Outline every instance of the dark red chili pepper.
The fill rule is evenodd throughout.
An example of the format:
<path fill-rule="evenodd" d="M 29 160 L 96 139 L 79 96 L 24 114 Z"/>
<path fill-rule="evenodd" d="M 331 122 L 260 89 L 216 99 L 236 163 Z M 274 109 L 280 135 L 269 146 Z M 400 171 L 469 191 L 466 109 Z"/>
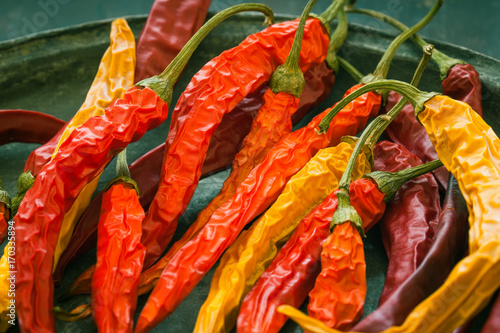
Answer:
<path fill-rule="evenodd" d="M 145 24 L 138 38 L 136 48 L 137 56 L 136 60 L 135 79 L 137 82 L 162 72 L 175 57 L 192 36 L 203 24 L 205 20 L 211 0 L 155 0 L 150 10 Z"/>
<path fill-rule="evenodd" d="M 35 111 L 14 109 L 12 110 L 0 110 L 0 145 L 12 142 L 35 143 L 43 144 L 51 138 L 64 126 L 65 122 L 57 118 L 50 115 Z"/>
<path fill-rule="evenodd" d="M 138 84 L 145 88 L 133 87 L 126 92 L 124 98 L 116 100 L 107 108 L 103 116 L 91 118 L 73 131 L 69 138 L 62 143 L 58 154 L 43 168 L 22 202 L 15 218 L 16 228 L 16 249 L 17 263 L 24 268 L 18 271 L 16 285 L 16 303 L 22 330 L 39 332 L 54 331 L 52 264 L 53 254 L 63 217 L 87 182 L 100 173 L 114 156 L 126 147 L 129 143 L 139 140 L 145 132 L 160 125 L 168 117 L 168 103 L 170 102 L 174 84 L 188 59 L 203 37 L 219 22 L 236 13 L 246 10 L 262 11 L 268 15 L 273 12 L 266 6 L 255 4 L 234 6 L 217 14 L 201 28 L 163 73 Z"/>
<path fill-rule="evenodd" d="M 383 243 L 388 256 L 389 262 L 385 283 L 379 301 L 379 305 L 384 303 L 394 290 L 402 284 L 419 266 L 427 253 L 432 243 L 439 219 L 441 208 L 438 184 L 432 174 L 426 174 L 407 183 L 401 187 L 395 197 L 387 206 L 385 214 L 379 224 L 381 229 Z M 394 172 L 422 164 L 421 160 L 416 156 L 412 154 L 402 146 L 388 141 L 381 141 L 374 148 L 374 170 Z"/>
<path fill-rule="evenodd" d="M 454 176 L 450 177 L 438 225 L 435 234 L 434 241 L 426 256 L 416 271 L 399 286 L 383 304 L 354 327 L 355 331 L 372 332 L 380 332 L 390 327 L 402 324 L 408 314 L 423 300 L 441 286 L 457 262 L 462 258 L 467 245 L 468 217 L 467 207 Z"/>
<path fill-rule="evenodd" d="M 493 304 L 491 308 L 487 318 L 481 330 L 481 333 L 492 333 L 499 332 L 500 330 L 500 294 L 499 294 L 493 299 Z"/>

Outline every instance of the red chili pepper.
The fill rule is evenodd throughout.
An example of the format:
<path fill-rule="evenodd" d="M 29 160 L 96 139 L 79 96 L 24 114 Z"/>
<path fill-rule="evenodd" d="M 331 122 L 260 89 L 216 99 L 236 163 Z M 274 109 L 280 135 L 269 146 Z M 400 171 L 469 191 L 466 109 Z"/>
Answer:
<path fill-rule="evenodd" d="M 105 116 L 91 118 L 81 126 L 74 130 L 68 139 L 63 142 L 57 155 L 44 167 L 27 193 L 15 218 L 17 233 L 16 249 L 17 261 L 24 269 L 18 271 L 16 289 L 16 302 L 22 331 L 54 331 L 52 267 L 52 256 L 64 214 L 71 206 L 78 194 L 88 181 L 97 175 L 116 154 L 131 142 L 139 140 L 145 132 L 161 124 L 168 117 L 168 104 L 163 99 L 170 101 L 174 83 L 187 60 L 201 40 L 213 27 L 215 23 L 243 10 L 258 10 L 268 14 L 271 10 L 265 5 L 236 5 L 216 15 L 203 27 L 165 71 L 158 76 L 139 83 L 144 89 L 134 87 L 128 90 L 123 99 L 115 100 L 106 110 Z M 158 95 L 153 89 L 159 90 Z"/>
<path fill-rule="evenodd" d="M 135 182 L 130 177 L 127 167 L 124 149 L 119 155 L 117 162 L 118 176 L 111 181 L 108 189 L 104 192 L 98 234 L 97 257 L 96 269 L 92 279 L 91 305 L 93 318 L 99 331 L 116 332 L 131 332 L 133 328 L 133 318 L 137 301 L 137 289 L 145 251 L 145 247 L 140 242 L 142 231 L 142 224 L 145 214 L 143 209 L 139 202 L 139 198 Z"/>
<path fill-rule="evenodd" d="M 330 225 L 332 216 L 337 206 L 337 199 L 336 192 L 333 192 L 301 221 L 297 229 L 292 236 L 279 251 L 275 258 L 246 296 L 239 310 L 237 332 L 278 332 L 289 318 L 275 311 L 279 305 L 286 304 L 298 307 L 306 300 L 309 291 L 313 288 L 316 277 L 320 271 L 320 255 L 323 243 L 330 233 Z M 383 193 L 377 190 L 377 186 L 370 180 L 362 178 L 353 182 L 350 187 L 351 202 L 360 215 L 364 223 L 365 230 L 369 230 L 372 225 L 382 216 L 385 206 Z"/>
<path fill-rule="evenodd" d="M 230 112 L 241 100 L 246 95 L 270 79 L 272 73 L 278 65 L 283 63 L 290 50 L 292 40 L 298 25 L 298 19 L 273 25 L 263 31 L 247 37 L 243 42 L 210 61 L 194 76 L 181 96 L 172 114 L 171 127 L 168 135 L 161 179 L 158 191 L 149 208 L 143 226 L 143 243 L 148 245 L 144 266 L 149 266 L 160 257 L 170 241 L 176 229 L 178 219 L 186 209 L 200 178 L 201 170 L 211 136 L 225 114 Z M 320 19 L 310 18 L 306 24 L 299 63 L 302 70 L 306 70 L 312 62 L 322 62 L 326 56 L 328 45 L 328 34 Z"/>
<path fill-rule="evenodd" d="M 135 78 L 136 82 L 160 73 L 166 68 L 188 41 L 204 23 L 211 0 L 155 0 L 150 10 L 145 24 L 138 38 L 136 50 L 137 54 L 135 73 Z"/>
<path fill-rule="evenodd" d="M 10 217 L 11 199 L 7 191 L 3 189 L 1 179 L 0 180 L 0 242 L 4 241 L 7 235 L 8 229 L 7 221 L 9 221 Z"/>
<path fill-rule="evenodd" d="M 430 174 L 426 174 L 403 185 L 399 190 L 395 197 L 387 206 L 385 214 L 380 223 L 382 239 L 389 261 L 385 283 L 379 301 L 379 305 L 384 303 L 394 290 L 398 288 L 418 267 L 426 255 L 433 241 L 435 231 L 439 222 L 441 207 L 439 188 L 435 178 Z M 402 146 L 388 141 L 381 141 L 374 148 L 374 170 L 394 172 L 422 164 L 419 158 L 411 153 Z"/>
<path fill-rule="evenodd" d="M 0 146 L 11 142 L 36 143 L 43 144 L 57 133 L 64 124 L 64 121 L 52 116 L 36 111 L 14 109 L 12 110 L 0 110 Z"/>
<path fill-rule="evenodd" d="M 367 316 L 354 327 L 354 331 L 371 332 L 379 332 L 387 329 L 392 326 L 397 326 L 402 324 L 408 315 L 417 305 L 441 286 L 457 262 L 462 258 L 467 245 L 468 217 L 467 206 L 456 181 L 454 177 L 450 177 L 438 225 L 432 245 L 423 261 L 413 274 L 404 281 L 379 308 Z"/>

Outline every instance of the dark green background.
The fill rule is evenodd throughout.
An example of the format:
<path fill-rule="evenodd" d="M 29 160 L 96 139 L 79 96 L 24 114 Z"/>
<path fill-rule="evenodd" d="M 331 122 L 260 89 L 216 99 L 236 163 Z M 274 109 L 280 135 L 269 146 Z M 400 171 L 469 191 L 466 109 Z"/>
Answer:
<path fill-rule="evenodd" d="M 46 30 L 74 25 L 86 22 L 128 15 L 147 14 L 154 0 L 33 0 L 7 1 L 3 0 L 0 9 L 0 41 Z M 500 44 L 498 40 L 500 33 L 500 0 L 447 0 L 434 20 L 420 34 L 427 37 L 448 42 L 472 49 L 500 60 Z M 359 0 L 356 5 L 361 8 L 369 8 L 385 12 L 409 25 L 416 23 L 428 10 L 433 5 L 433 0 Z M 303 0 L 276 1 L 270 0 L 257 1 L 268 5 L 277 13 L 299 15 L 307 1 Z M 349 20 L 377 28 L 391 30 L 387 26 L 375 20 L 355 15 L 351 15 Z M 210 11 L 218 11 L 238 3 L 252 1 L 234 0 L 214 0 L 211 5 Z M 330 0 L 319 0 L 313 11 L 319 13 L 328 6 Z"/>

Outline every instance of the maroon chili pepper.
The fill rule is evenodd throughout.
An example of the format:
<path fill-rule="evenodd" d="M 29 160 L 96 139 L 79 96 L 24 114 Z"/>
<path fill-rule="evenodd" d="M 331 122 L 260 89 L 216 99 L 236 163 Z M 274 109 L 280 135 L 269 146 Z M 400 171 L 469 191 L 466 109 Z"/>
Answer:
<path fill-rule="evenodd" d="M 35 111 L 14 109 L 12 110 L 0 110 L 0 145 L 6 144 L 11 142 L 34 143 L 42 144 L 46 142 L 51 138 L 64 126 L 65 122 L 53 116 Z"/>
<path fill-rule="evenodd" d="M 457 183 L 454 177 L 450 177 L 437 229 L 435 234 L 434 241 L 427 255 L 414 273 L 400 285 L 382 305 L 356 325 L 353 330 L 367 332 L 377 332 L 382 331 L 390 327 L 402 324 L 408 314 L 422 301 L 441 286 L 455 265 L 463 256 L 467 243 L 468 219 L 468 210 Z"/>
<path fill-rule="evenodd" d="M 481 333 L 493 333 L 500 332 L 500 294 L 498 294 L 494 300 L 491 309 L 487 318 L 482 328 Z"/>
<path fill-rule="evenodd" d="M 379 224 L 381 229 L 383 243 L 389 259 L 388 269 L 384 286 L 378 304 L 383 304 L 393 291 L 415 271 L 422 261 L 430 248 L 441 210 L 439 190 L 438 184 L 432 174 L 426 174 L 407 183 L 400 188 L 395 197 L 387 206 L 385 214 Z M 412 154 L 402 146 L 388 141 L 381 141 L 374 148 L 374 170 L 394 172 L 422 164 L 421 160 L 416 156 Z"/>

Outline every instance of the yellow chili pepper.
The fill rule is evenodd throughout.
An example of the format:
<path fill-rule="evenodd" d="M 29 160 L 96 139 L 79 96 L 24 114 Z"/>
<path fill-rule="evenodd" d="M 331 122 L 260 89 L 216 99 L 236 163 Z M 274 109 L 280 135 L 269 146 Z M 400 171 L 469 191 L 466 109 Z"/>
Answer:
<path fill-rule="evenodd" d="M 15 319 L 15 302 L 14 293 L 15 287 L 11 289 L 11 282 L 15 282 L 15 280 L 10 280 L 10 272 L 16 269 L 10 269 L 8 260 L 9 256 L 8 252 L 15 248 L 10 240 L 6 245 L 4 249 L 4 253 L 0 260 L 0 328 L 0 332 L 6 332 L 12 325 Z"/>
<path fill-rule="evenodd" d="M 282 245 L 288 240 L 299 223 L 305 216 L 329 194 L 338 187 L 338 182 L 344 171 L 355 144 L 342 141 L 339 145 L 321 150 L 296 174 L 290 179 L 282 193 L 271 207 L 255 222 L 249 230 L 242 232 L 233 245 L 226 250 L 213 277 L 209 294 L 205 302 L 200 309 L 194 332 L 230 332 L 236 323 L 239 307 L 245 296 L 275 256 Z M 371 170 L 371 164 L 367 154 L 361 154 L 358 158 L 353 177 L 357 179 Z"/>
<path fill-rule="evenodd" d="M 500 285 L 500 201 L 500 140 L 489 125 L 468 105 L 445 96 L 423 93 L 414 88 L 410 88 L 401 82 L 391 80 L 365 86 L 365 93 L 373 89 L 390 89 L 399 92 L 413 104 L 419 120 L 427 132 L 441 161 L 457 180 L 469 210 L 469 255 L 457 264 L 441 287 L 417 306 L 400 326 L 390 328 L 383 332 L 393 333 L 400 332 L 450 332 L 475 316 L 489 301 Z M 310 318 L 306 318 L 297 310 L 286 306 L 277 310 L 290 316 L 304 328 L 311 332 L 338 332 L 337 330 L 327 329 Z M 346 103 L 356 95 L 346 98 Z"/>
<path fill-rule="evenodd" d="M 117 19 L 112 22 L 110 37 L 110 45 L 102 57 L 97 73 L 84 102 L 78 111 L 69 122 L 51 158 L 57 154 L 58 149 L 64 140 L 68 138 L 73 130 L 78 127 L 91 117 L 103 115 L 106 108 L 113 100 L 123 97 L 125 91 L 134 84 L 135 54 L 135 38 L 125 19 Z M 77 222 L 90 202 L 99 180 L 99 175 L 85 186 L 72 206 L 65 214 L 54 254 L 53 270 L 57 266 L 59 258 L 69 242 Z"/>

